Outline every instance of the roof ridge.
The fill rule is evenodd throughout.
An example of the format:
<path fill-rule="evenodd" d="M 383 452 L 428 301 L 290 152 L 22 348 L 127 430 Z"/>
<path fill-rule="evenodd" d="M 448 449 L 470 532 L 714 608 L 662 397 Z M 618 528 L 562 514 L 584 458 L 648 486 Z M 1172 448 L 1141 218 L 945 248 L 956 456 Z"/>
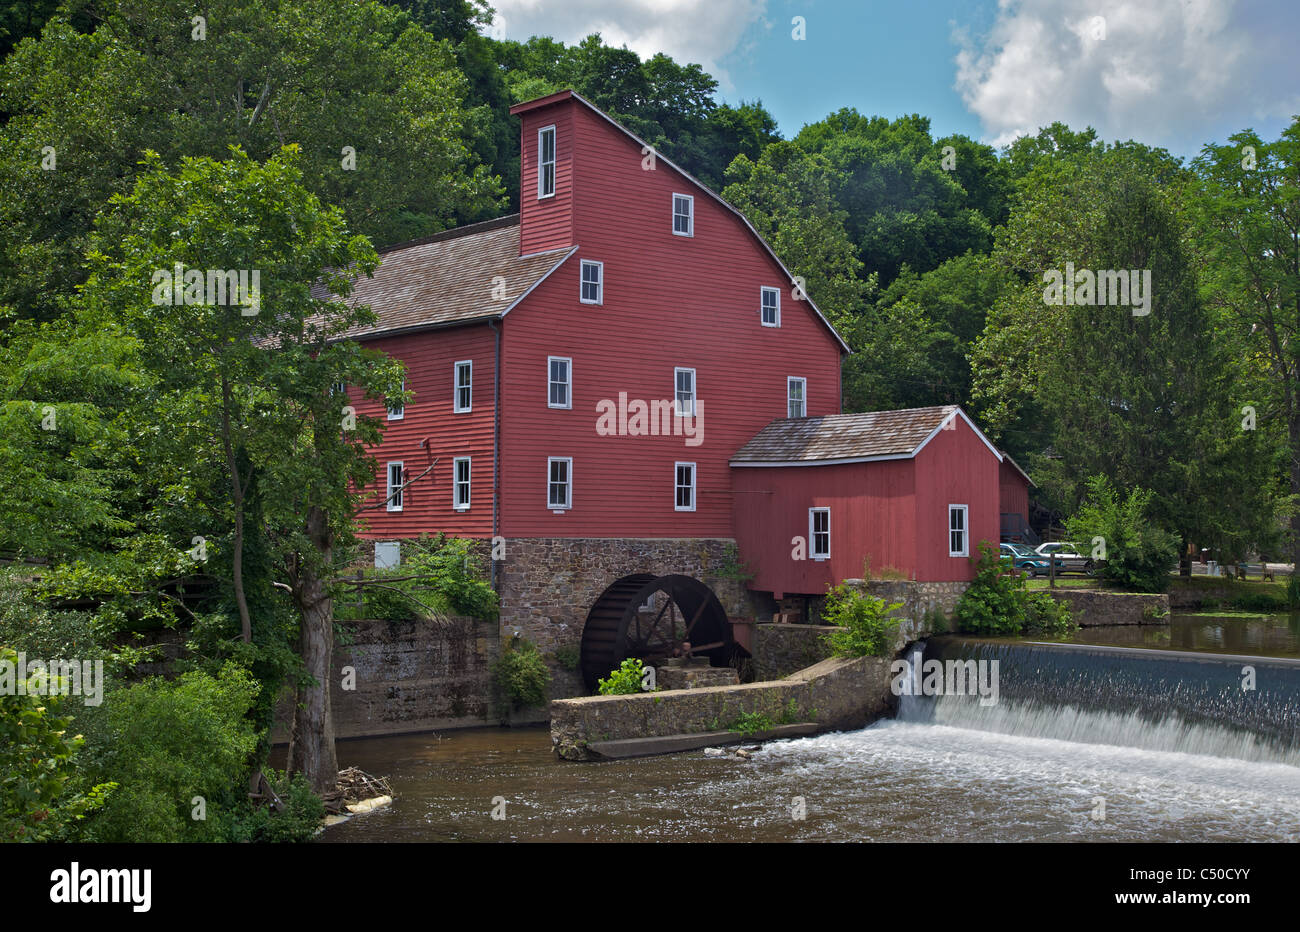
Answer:
<path fill-rule="evenodd" d="M 411 247 L 450 240 L 519 224 L 521 215 L 517 212 L 485 221 L 481 221 L 453 228 L 423 237 L 396 243 L 377 250 L 380 255 Z"/>

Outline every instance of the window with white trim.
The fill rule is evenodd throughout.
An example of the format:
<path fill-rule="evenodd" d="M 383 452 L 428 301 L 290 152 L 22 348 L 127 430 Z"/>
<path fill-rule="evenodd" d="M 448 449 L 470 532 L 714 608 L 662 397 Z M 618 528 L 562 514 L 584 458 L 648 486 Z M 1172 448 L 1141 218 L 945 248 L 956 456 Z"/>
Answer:
<path fill-rule="evenodd" d="M 787 418 L 801 418 L 806 416 L 806 379 L 798 377 L 787 377 Z"/>
<path fill-rule="evenodd" d="M 603 303 L 603 263 L 590 260 L 581 260 L 581 280 L 580 299 L 581 303 L 598 305 Z"/>
<path fill-rule="evenodd" d="M 673 234 L 689 237 L 693 236 L 693 196 L 673 193 L 672 197 L 673 209 Z"/>
<path fill-rule="evenodd" d="M 762 286 L 760 293 L 761 312 L 761 322 L 763 326 L 780 327 L 780 289 Z"/>
<path fill-rule="evenodd" d="M 968 534 L 968 506 L 963 504 L 949 504 L 948 509 L 949 557 L 969 557 Z"/>
<path fill-rule="evenodd" d="M 397 405 L 388 407 L 387 412 L 387 420 L 400 420 L 404 419 L 404 404 L 398 403 Z M 405 379 L 401 380 L 401 391 L 405 394 Z"/>
<path fill-rule="evenodd" d="M 457 510 L 469 510 L 471 502 L 471 457 L 459 457 L 453 459 L 453 507 Z"/>
<path fill-rule="evenodd" d="M 550 457 L 548 461 L 548 508 L 555 510 L 568 509 L 572 507 L 572 458 Z"/>
<path fill-rule="evenodd" d="M 332 383 L 330 390 L 330 395 L 343 395 L 347 394 L 347 383 L 343 381 Z"/>
<path fill-rule="evenodd" d="M 675 368 L 674 372 L 675 390 L 675 413 L 679 416 L 694 416 L 696 409 L 695 399 L 696 399 L 695 368 Z"/>
<path fill-rule="evenodd" d="M 830 509 L 826 507 L 809 508 L 809 550 L 810 558 L 814 560 L 824 560 L 830 557 Z"/>
<path fill-rule="evenodd" d="M 675 467 L 675 511 L 696 511 L 696 464 L 692 462 L 676 462 Z"/>
<path fill-rule="evenodd" d="M 456 361 L 454 368 L 454 413 L 464 413 L 472 411 L 472 361 Z"/>
<path fill-rule="evenodd" d="M 387 465 L 387 489 L 386 506 L 388 512 L 399 512 L 403 510 L 404 491 L 403 486 L 403 461 L 389 461 Z"/>
<path fill-rule="evenodd" d="M 572 407 L 571 388 L 571 358 L 563 357 L 548 357 L 548 407 L 555 408 L 568 409 Z"/>
<path fill-rule="evenodd" d="M 556 127 L 552 125 L 538 129 L 538 160 L 537 197 L 541 199 L 553 196 L 555 192 L 556 170 Z"/>

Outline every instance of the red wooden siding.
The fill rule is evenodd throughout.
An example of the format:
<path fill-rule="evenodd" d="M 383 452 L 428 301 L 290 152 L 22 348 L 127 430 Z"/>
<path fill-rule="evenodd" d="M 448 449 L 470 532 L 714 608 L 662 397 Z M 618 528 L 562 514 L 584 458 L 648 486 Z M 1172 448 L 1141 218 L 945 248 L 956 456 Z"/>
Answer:
<path fill-rule="evenodd" d="M 1028 519 L 1028 484 L 1024 477 L 1008 462 L 1004 460 L 999 469 L 1000 512 L 1007 514 L 1019 514 L 1027 523 Z"/>
<path fill-rule="evenodd" d="M 576 138 L 559 137 L 559 152 L 576 151 L 574 225 L 579 251 L 508 315 L 503 327 L 502 468 L 502 533 L 508 537 L 730 537 L 733 531 L 730 456 L 772 418 L 786 416 L 786 376 L 807 379 L 807 414 L 838 413 L 840 404 L 839 343 L 806 303 L 794 301 L 786 276 L 739 219 L 661 161 L 655 171 L 643 171 L 637 143 L 578 102 L 568 102 L 524 114 L 524 166 L 536 144 L 536 125 L 571 126 Z M 695 368 L 704 443 L 691 447 L 675 436 L 601 436 L 596 433 L 597 403 L 603 399 L 660 400 L 673 398 L 675 367 Z M 546 508 L 547 457 L 573 457 L 573 508 L 559 515 Z M 572 357 L 573 409 L 547 408 L 547 356 Z M 673 482 L 676 461 L 697 462 L 697 510 L 674 511 Z M 604 263 L 603 305 L 579 303 L 579 271 L 582 258 Z M 695 236 L 683 238 L 672 233 L 672 193 L 694 194 Z M 781 288 L 781 327 L 760 326 L 760 285 Z M 525 204 L 530 176 L 525 166 Z M 559 111 L 573 115 L 566 124 Z"/>
<path fill-rule="evenodd" d="M 520 192 L 521 256 L 572 244 L 574 240 L 573 219 L 575 183 L 573 120 L 573 104 L 566 103 L 527 112 L 522 116 L 521 185 Z M 538 130 L 552 124 L 556 126 L 556 179 L 554 196 L 538 199 Z"/>
<path fill-rule="evenodd" d="M 924 581 L 964 580 L 973 578 L 973 564 L 969 558 L 948 556 L 948 504 L 968 505 L 968 551 L 971 557 L 977 556 L 979 541 L 988 541 L 996 548 L 999 541 L 998 458 L 961 417 L 952 420 L 952 429 L 939 431 L 916 457 L 916 579 Z"/>
<path fill-rule="evenodd" d="M 823 594 L 828 586 L 863 575 L 863 558 L 869 556 L 872 571 L 895 568 L 910 577 L 914 571 L 915 533 L 914 467 L 911 460 L 893 460 L 874 463 L 789 467 L 739 467 L 732 469 L 736 503 L 735 532 L 740 554 L 754 578 L 748 585 L 752 589 L 783 594 Z M 812 552 L 809 538 L 809 508 L 830 507 L 831 527 L 830 559 L 819 561 L 793 558 L 795 536 L 803 540 L 805 558 Z"/>
<path fill-rule="evenodd" d="M 387 428 L 382 443 L 373 449 L 376 466 L 376 502 L 386 496 L 386 463 L 403 460 L 408 479 L 415 477 L 436 460 L 433 470 L 406 490 L 402 512 L 387 512 L 383 506 L 362 513 L 367 525 L 360 536 L 372 539 L 407 537 L 442 531 L 454 536 L 491 537 L 492 529 L 493 420 L 495 349 L 494 333 L 487 325 L 474 325 L 367 341 L 366 346 L 390 353 L 405 362 L 407 388 L 416 394 L 405 407 L 403 420 L 384 421 Z M 467 413 L 453 413 L 453 380 L 456 361 L 473 360 L 472 409 Z M 452 501 L 453 458 L 471 457 L 471 507 L 466 511 L 455 511 Z M 384 404 L 358 397 L 357 391 L 350 391 L 357 413 L 386 418 Z M 423 438 L 429 438 L 425 448 L 418 446 Z"/>
<path fill-rule="evenodd" d="M 864 557 L 875 574 L 890 568 L 921 581 L 952 581 L 973 578 L 973 566 L 968 558 L 948 556 L 948 505 L 968 505 L 969 553 L 975 555 L 979 540 L 998 541 L 997 474 L 1000 462 L 960 417 L 952 430 L 941 430 L 915 458 L 851 464 L 786 467 L 737 467 L 732 470 L 736 504 L 735 533 L 742 558 L 755 575 L 749 588 L 781 594 L 820 594 L 847 578 L 862 578 Z M 794 560 L 792 537 L 809 538 L 809 508 L 829 507 L 831 519 L 831 552 L 827 561 Z"/>

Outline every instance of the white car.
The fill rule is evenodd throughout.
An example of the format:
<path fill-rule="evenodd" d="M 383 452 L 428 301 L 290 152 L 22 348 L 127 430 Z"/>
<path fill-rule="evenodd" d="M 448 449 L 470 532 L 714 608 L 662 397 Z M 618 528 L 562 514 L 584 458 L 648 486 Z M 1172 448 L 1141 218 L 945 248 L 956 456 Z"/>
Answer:
<path fill-rule="evenodd" d="M 1080 553 L 1077 545 L 1067 542 L 1044 542 L 1034 549 L 1039 555 L 1056 557 L 1064 566 L 1065 571 L 1092 574 L 1094 567 L 1094 563 L 1092 559 Z"/>

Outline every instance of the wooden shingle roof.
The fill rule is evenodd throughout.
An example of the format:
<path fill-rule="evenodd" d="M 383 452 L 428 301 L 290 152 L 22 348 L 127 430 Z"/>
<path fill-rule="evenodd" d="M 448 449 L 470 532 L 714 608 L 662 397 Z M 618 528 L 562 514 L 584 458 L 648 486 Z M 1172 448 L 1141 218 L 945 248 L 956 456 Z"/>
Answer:
<path fill-rule="evenodd" d="M 1000 461 L 1001 456 L 958 407 L 949 405 L 919 408 L 814 417 L 776 419 L 768 424 L 730 459 L 732 466 L 796 465 L 906 458 L 914 457 L 926 443 L 954 417 L 965 419 Z"/>
<path fill-rule="evenodd" d="M 359 277 L 347 302 L 352 305 L 368 304 L 380 319 L 376 323 L 355 328 L 340 336 L 344 339 L 374 337 L 501 317 L 578 249 L 576 245 L 520 257 L 519 214 L 463 227 L 390 248 L 381 253 L 381 264 L 372 278 Z"/>

